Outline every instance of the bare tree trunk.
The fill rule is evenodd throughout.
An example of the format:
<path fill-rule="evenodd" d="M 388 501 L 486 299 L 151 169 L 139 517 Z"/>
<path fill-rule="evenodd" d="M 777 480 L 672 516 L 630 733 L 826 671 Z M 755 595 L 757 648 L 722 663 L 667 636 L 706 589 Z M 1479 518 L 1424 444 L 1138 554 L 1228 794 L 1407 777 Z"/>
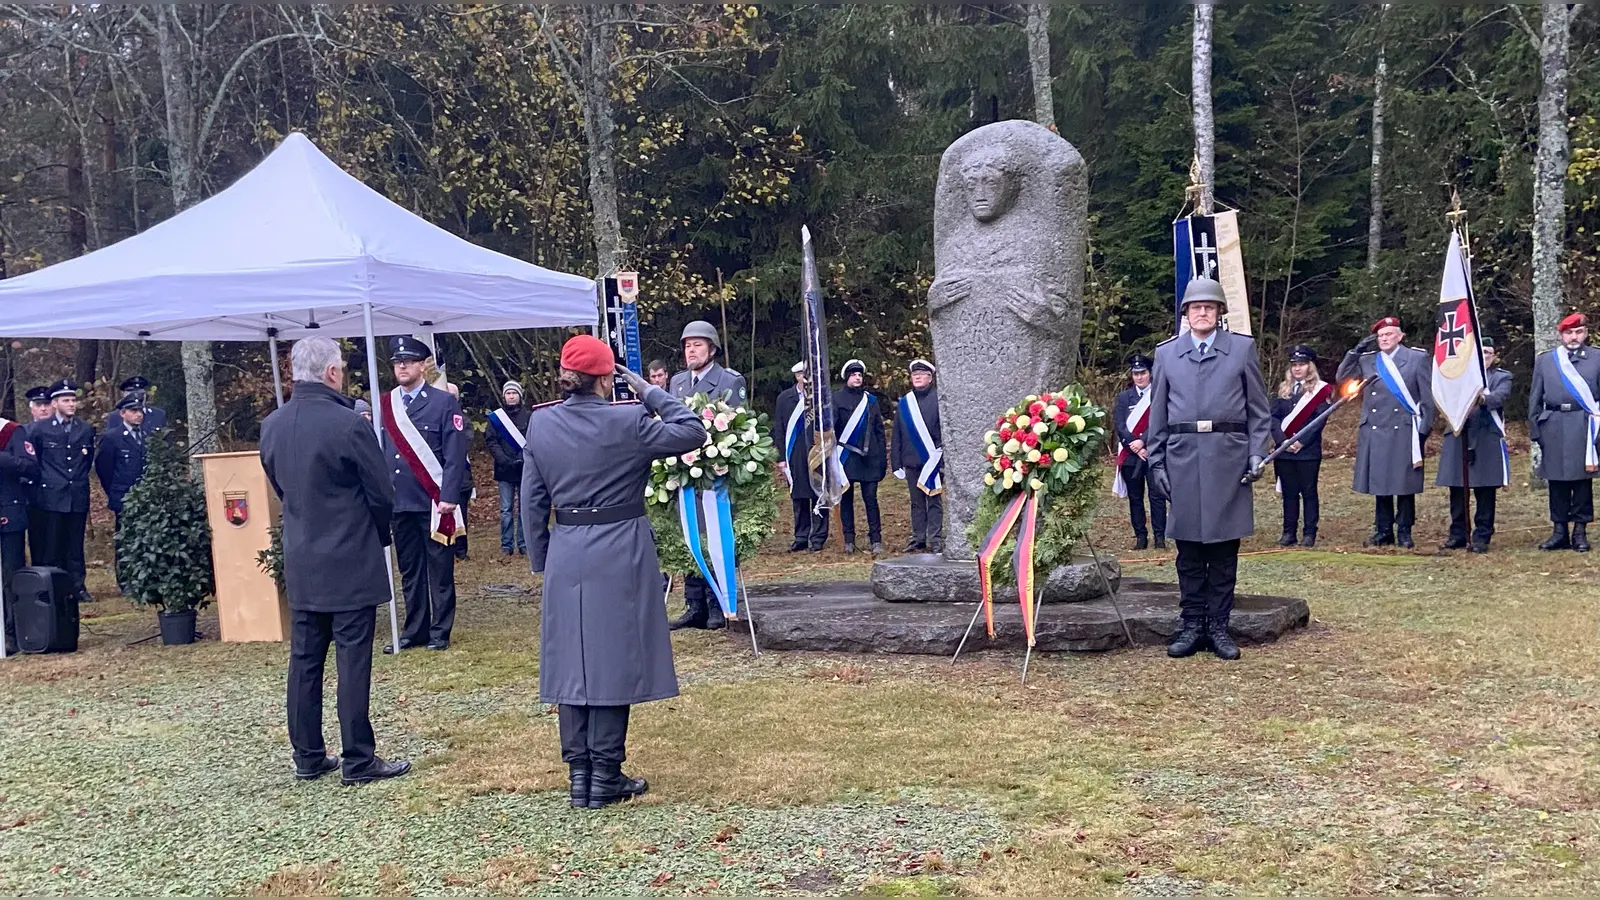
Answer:
<path fill-rule="evenodd" d="M 1050 45 L 1048 29 L 1051 7 L 1048 2 L 1033 2 L 1026 5 L 1026 34 L 1034 98 L 1035 121 L 1052 130 L 1057 130 L 1054 116 Z"/>
<path fill-rule="evenodd" d="M 1374 94 L 1371 127 L 1371 168 L 1367 258 L 1366 267 L 1368 272 L 1377 272 L 1382 244 L 1384 213 L 1382 189 L 1385 99 L 1385 92 L 1388 72 L 1385 47 L 1380 43 L 1375 73 Z M 1389 7 L 1386 3 L 1381 9 L 1386 14 Z"/>
<path fill-rule="evenodd" d="M 1211 82 L 1212 66 L 1212 45 L 1213 7 L 1208 0 L 1195 3 L 1192 44 L 1192 102 L 1195 139 L 1195 155 L 1198 161 L 1199 175 L 1202 186 L 1199 199 L 1199 213 L 1210 216 L 1214 210 L 1215 166 L 1215 140 Z"/>
<path fill-rule="evenodd" d="M 615 51 L 615 23 L 618 11 L 610 4 L 583 5 L 580 20 L 584 25 L 579 59 L 584 127 L 587 149 L 593 234 L 596 250 L 597 277 L 607 277 L 617 272 L 625 255 L 620 226 L 616 158 L 616 128 L 611 96 L 612 55 Z"/>
<path fill-rule="evenodd" d="M 189 53 L 183 48 L 186 37 L 175 33 L 182 28 L 177 18 L 184 7 L 162 5 L 150 8 L 156 17 L 157 48 L 162 75 L 169 173 L 175 214 L 184 211 L 198 199 L 195 134 L 197 118 L 191 76 L 194 68 Z M 191 453 L 213 452 L 217 446 L 217 424 L 215 400 L 214 360 L 210 341 L 184 341 L 181 346 L 181 359 L 186 388 L 187 422 Z"/>
<path fill-rule="evenodd" d="M 87 251 L 89 242 L 88 223 L 89 198 L 85 172 L 87 161 L 83 155 L 83 143 L 73 140 L 69 145 L 65 177 L 67 201 L 69 255 L 73 257 L 81 256 Z M 78 341 L 75 357 L 74 375 L 77 382 L 84 387 L 92 386 L 96 376 L 99 347 L 98 340 L 85 339 Z"/>
<path fill-rule="evenodd" d="M 1543 15 L 1540 63 L 1542 82 L 1538 100 L 1539 118 L 1538 145 L 1535 164 L 1533 242 L 1533 306 L 1536 349 L 1542 352 L 1557 343 L 1556 327 L 1562 312 L 1563 292 L 1561 267 L 1566 223 L 1564 189 L 1569 157 L 1567 113 L 1567 85 L 1571 19 L 1574 13 L 1565 3 L 1544 3 L 1542 7 Z"/>

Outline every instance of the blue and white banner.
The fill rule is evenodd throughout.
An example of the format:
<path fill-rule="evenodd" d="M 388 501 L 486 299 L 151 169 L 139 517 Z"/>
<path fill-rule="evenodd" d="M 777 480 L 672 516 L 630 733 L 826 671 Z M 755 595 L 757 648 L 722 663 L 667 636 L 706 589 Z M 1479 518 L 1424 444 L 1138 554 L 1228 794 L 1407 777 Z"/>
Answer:
<path fill-rule="evenodd" d="M 606 330 L 615 360 L 642 375 L 642 354 L 637 301 L 639 282 L 636 272 L 618 272 L 615 276 L 604 279 Z M 613 390 L 613 401 L 637 399 L 626 385 L 619 378 Z"/>
<path fill-rule="evenodd" d="M 1420 431 L 1421 425 L 1418 403 L 1411 393 L 1402 374 L 1390 355 L 1381 351 L 1376 353 L 1377 363 L 1375 367 L 1379 378 L 1388 390 L 1412 416 L 1413 422 L 1411 433 L 1413 467 L 1421 467 L 1423 460 Z"/>
<path fill-rule="evenodd" d="M 726 480 L 718 478 L 709 492 L 688 485 L 680 489 L 678 507 L 685 543 L 698 569 L 711 588 L 725 614 L 731 616 L 737 614 L 738 580 L 731 503 Z M 705 536 L 701 535 L 701 521 L 705 526 Z"/>
<path fill-rule="evenodd" d="M 917 486 L 930 496 L 942 494 L 942 449 L 935 444 L 923 418 L 914 393 L 908 393 L 899 401 L 899 413 L 908 424 L 908 431 L 919 457 L 924 462 L 916 480 Z"/>
<path fill-rule="evenodd" d="M 800 393 L 795 408 L 785 426 L 784 453 L 784 474 L 791 488 L 794 483 L 793 466 L 789 464 L 795 447 L 804 426 L 805 410 L 804 394 Z"/>
<path fill-rule="evenodd" d="M 525 435 L 519 431 L 509 416 L 503 408 L 497 408 L 489 415 L 489 422 L 496 432 L 504 441 L 520 450 L 525 450 L 526 444 Z"/>

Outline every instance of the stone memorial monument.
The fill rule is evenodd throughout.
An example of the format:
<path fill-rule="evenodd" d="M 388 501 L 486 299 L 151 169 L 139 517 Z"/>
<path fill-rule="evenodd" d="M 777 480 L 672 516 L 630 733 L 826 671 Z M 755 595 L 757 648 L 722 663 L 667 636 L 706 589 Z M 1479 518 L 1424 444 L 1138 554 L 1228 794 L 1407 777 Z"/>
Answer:
<path fill-rule="evenodd" d="M 931 330 L 939 376 L 940 415 L 943 425 L 946 559 L 971 560 L 975 556 L 966 539 L 986 473 L 981 440 L 1000 414 L 1027 395 L 1064 387 L 1074 376 L 1080 335 L 1087 226 L 1087 180 L 1083 158 L 1067 140 L 1032 121 L 1010 120 L 981 127 L 956 140 L 942 156 L 935 201 L 935 278 L 929 293 Z"/>

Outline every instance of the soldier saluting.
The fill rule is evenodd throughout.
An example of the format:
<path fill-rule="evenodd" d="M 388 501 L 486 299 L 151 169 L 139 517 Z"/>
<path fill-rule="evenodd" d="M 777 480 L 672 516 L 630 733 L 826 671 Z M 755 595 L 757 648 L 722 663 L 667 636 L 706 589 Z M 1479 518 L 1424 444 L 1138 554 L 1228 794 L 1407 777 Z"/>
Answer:
<path fill-rule="evenodd" d="M 30 513 L 29 539 L 34 551 L 33 564 L 60 568 L 70 575 L 74 595 L 80 603 L 91 601 L 84 587 L 85 572 L 84 540 L 90 500 L 90 474 L 94 464 L 95 428 L 76 417 L 78 398 L 78 386 L 68 378 L 51 384 L 49 392 L 54 410 L 52 417 L 31 424 L 30 432 L 39 460 L 39 475 Z"/>
<path fill-rule="evenodd" d="M 1576 312 L 1563 319 L 1558 325 L 1560 344 L 1539 356 L 1534 367 L 1529 413 L 1530 438 L 1541 446 L 1540 474 L 1549 482 L 1549 506 L 1553 529 L 1551 536 L 1539 546 L 1543 550 L 1571 549 L 1586 553 L 1590 548 L 1585 526 L 1594 519 L 1593 482 L 1600 470 L 1600 453 L 1595 446 L 1600 434 L 1600 355 L 1587 346 L 1587 318 Z"/>
<path fill-rule="evenodd" d="M 1405 337 L 1399 318 L 1388 316 L 1375 321 L 1368 336 L 1344 356 L 1335 380 L 1365 379 L 1352 489 L 1375 497 L 1374 530 L 1363 546 L 1393 545 L 1413 548 L 1412 529 L 1415 519 L 1415 496 L 1424 490 L 1423 447 L 1436 414 L 1431 389 L 1431 353 L 1401 345 Z"/>

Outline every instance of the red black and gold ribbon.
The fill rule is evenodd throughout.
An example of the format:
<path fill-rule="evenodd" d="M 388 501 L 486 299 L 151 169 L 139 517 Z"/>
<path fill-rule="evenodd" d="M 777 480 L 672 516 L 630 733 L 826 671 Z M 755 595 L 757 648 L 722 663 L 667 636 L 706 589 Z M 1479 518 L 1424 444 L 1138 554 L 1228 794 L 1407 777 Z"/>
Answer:
<path fill-rule="evenodd" d="M 1032 599 L 1034 591 L 1034 554 L 1036 542 L 1039 499 L 1037 493 L 1029 493 L 1018 529 L 1017 545 L 1013 557 L 1023 624 L 1028 646 L 1034 647 L 1036 627 Z"/>
<path fill-rule="evenodd" d="M 1030 495 L 1026 492 L 1019 492 L 1008 504 L 986 537 L 979 551 L 980 584 L 987 634 L 991 639 L 996 635 L 993 614 L 992 587 L 990 572 L 990 565 L 1017 522 Z M 1031 560 L 1031 543 L 1029 553 Z"/>

